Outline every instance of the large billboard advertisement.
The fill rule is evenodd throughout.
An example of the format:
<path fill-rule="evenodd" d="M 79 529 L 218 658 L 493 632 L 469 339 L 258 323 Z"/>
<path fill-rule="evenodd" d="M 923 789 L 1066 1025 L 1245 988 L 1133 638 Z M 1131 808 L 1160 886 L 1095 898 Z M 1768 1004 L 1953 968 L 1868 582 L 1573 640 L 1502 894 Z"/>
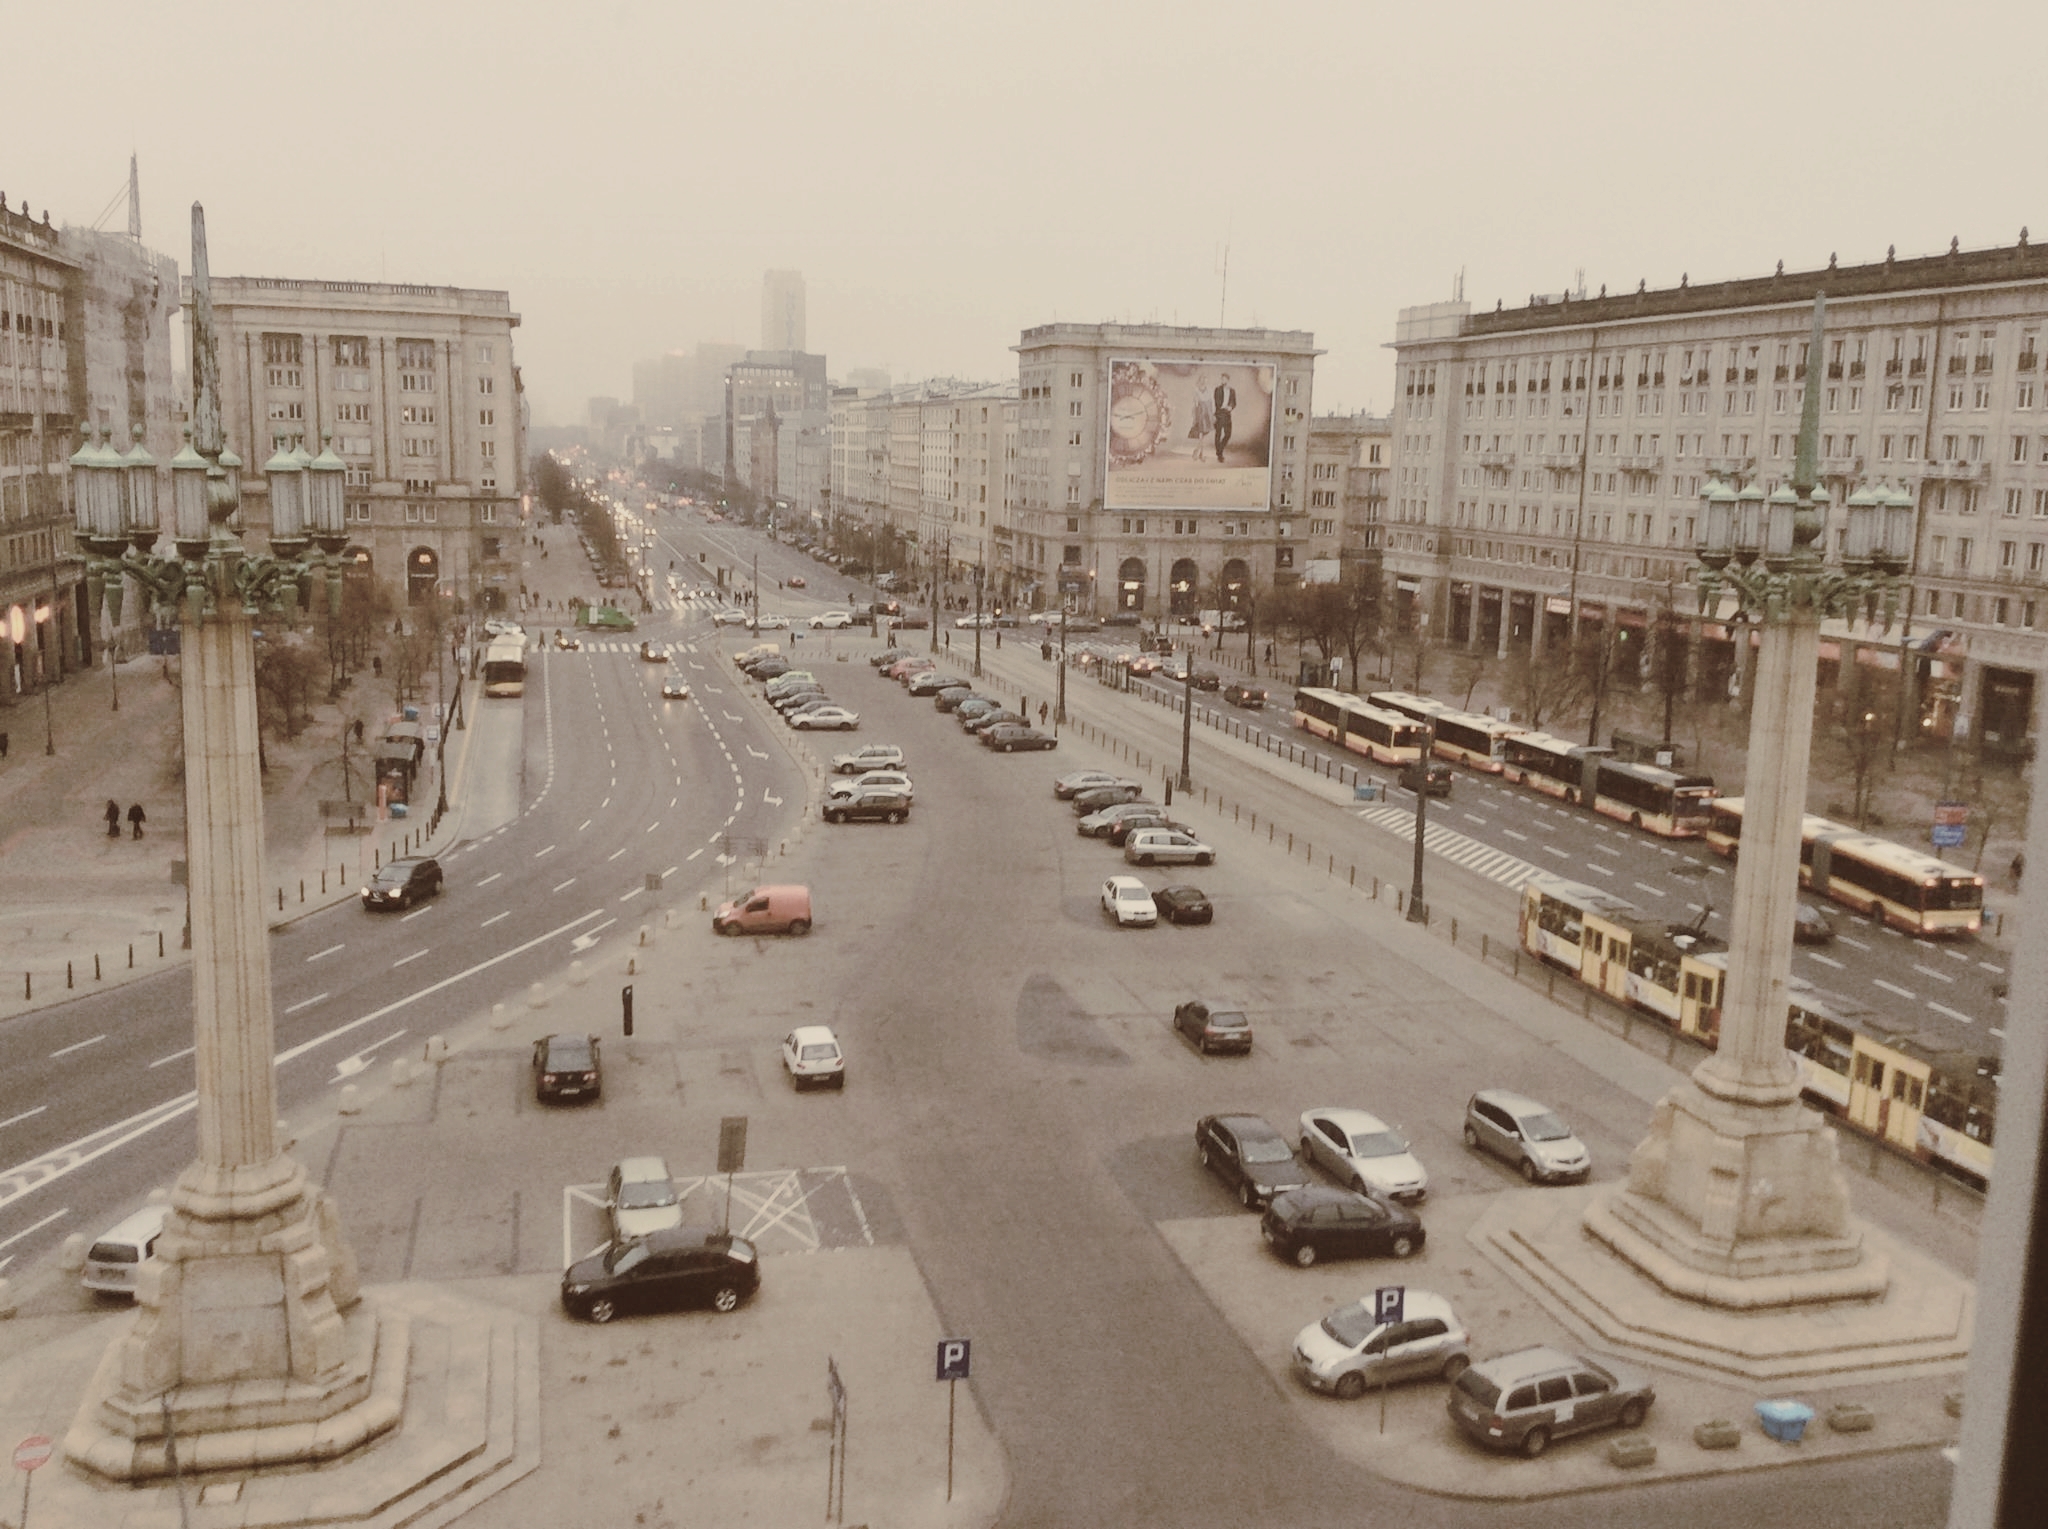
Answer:
<path fill-rule="evenodd" d="M 1276 366 L 1271 363 L 1217 362 L 1133 358 L 1111 360 L 1106 433 L 1106 510 L 1264 510 L 1269 506 Z"/>

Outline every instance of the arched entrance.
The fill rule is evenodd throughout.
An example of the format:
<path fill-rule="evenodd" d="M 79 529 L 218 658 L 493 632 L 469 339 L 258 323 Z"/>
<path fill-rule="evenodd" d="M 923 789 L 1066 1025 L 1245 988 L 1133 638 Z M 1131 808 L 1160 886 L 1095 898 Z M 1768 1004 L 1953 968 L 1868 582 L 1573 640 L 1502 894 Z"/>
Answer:
<path fill-rule="evenodd" d="M 1195 614 L 1199 583 L 1199 570 L 1194 560 L 1185 558 L 1174 561 L 1169 578 L 1170 612 L 1174 617 L 1188 617 Z"/>
<path fill-rule="evenodd" d="M 1143 560 L 1134 557 L 1123 560 L 1119 567 L 1117 594 L 1117 609 L 1121 611 L 1138 612 L 1144 608 L 1145 590 L 1145 565 Z"/>
<path fill-rule="evenodd" d="M 1221 587 L 1222 596 L 1221 609 L 1233 611 L 1242 611 L 1246 608 L 1250 594 L 1250 570 L 1244 559 L 1232 558 L 1225 562 L 1222 570 Z"/>
<path fill-rule="evenodd" d="M 421 546 L 414 549 L 407 557 L 407 604 L 416 605 L 433 597 L 439 578 L 439 557 L 432 548 Z"/>

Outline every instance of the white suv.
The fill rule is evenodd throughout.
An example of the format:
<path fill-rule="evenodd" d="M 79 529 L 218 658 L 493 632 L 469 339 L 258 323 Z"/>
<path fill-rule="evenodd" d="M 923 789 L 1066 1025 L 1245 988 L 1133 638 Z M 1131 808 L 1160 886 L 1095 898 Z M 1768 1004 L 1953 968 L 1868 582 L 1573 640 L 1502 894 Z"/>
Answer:
<path fill-rule="evenodd" d="M 852 624 L 852 614 L 844 610 L 831 610 L 810 618 L 809 627 L 815 630 L 833 630 L 849 628 Z"/>
<path fill-rule="evenodd" d="M 867 788 L 878 788 L 898 792 L 908 799 L 914 796 L 913 785 L 909 775 L 899 770 L 871 770 L 850 778 L 834 780 L 828 788 L 828 799 L 851 798 Z"/>
<path fill-rule="evenodd" d="M 1118 875 L 1108 878 L 1101 887 L 1100 900 L 1103 910 L 1113 916 L 1118 925 L 1153 926 L 1157 921 L 1157 908 L 1150 891 L 1142 881 L 1135 877 Z"/>

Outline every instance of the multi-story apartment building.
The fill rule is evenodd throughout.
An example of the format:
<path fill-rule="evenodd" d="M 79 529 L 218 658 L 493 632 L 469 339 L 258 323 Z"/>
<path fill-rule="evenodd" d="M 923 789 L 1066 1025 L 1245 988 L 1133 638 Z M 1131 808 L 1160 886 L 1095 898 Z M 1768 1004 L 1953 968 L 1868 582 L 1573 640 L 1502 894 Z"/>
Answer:
<path fill-rule="evenodd" d="M 2048 657 L 2048 398 L 2041 370 L 2041 334 L 2048 325 L 2048 256 L 2022 237 L 2016 246 L 1792 273 L 1589 298 L 1582 293 L 1474 314 L 1464 302 L 1403 310 L 1395 343 L 1399 370 L 1386 560 L 1399 603 L 1453 643 L 1540 653 L 1592 625 L 1617 640 L 1638 640 L 1657 613 L 1672 611 L 1691 622 L 1707 682 L 1732 670 L 1736 640 L 1719 611 L 1697 619 L 1687 592 L 1701 491 L 1714 478 L 1773 489 L 1789 476 L 1805 387 L 1822 387 L 1820 474 L 1836 503 L 1861 486 L 1903 488 L 1918 505 L 1911 612 L 1887 634 L 1866 623 L 1828 625 L 1822 658 L 1904 672 L 1928 731 L 2015 746 L 2035 731 L 2035 675 Z M 1824 354 L 1808 355 L 1814 295 L 1827 295 Z M 1826 539 L 1829 556 L 1839 554 L 1839 516 Z"/>
<path fill-rule="evenodd" d="M 1309 426 L 1304 581 L 1330 581 L 1378 572 L 1386 483 L 1391 454 L 1391 417 L 1362 414 L 1312 417 Z"/>
<path fill-rule="evenodd" d="M 725 382 L 725 477 L 771 498 L 784 500 L 807 516 L 821 511 L 830 479 L 830 390 L 824 357 L 793 351 L 751 351 L 727 368 Z"/>
<path fill-rule="evenodd" d="M 1015 557 L 1026 596 L 1047 601 L 1064 597 L 1083 609 L 1152 615 L 1243 605 L 1302 576 L 1308 511 L 1305 497 L 1315 346 L 1308 331 L 1054 323 L 1024 331 L 1018 344 L 1020 404 Z"/>
<path fill-rule="evenodd" d="M 267 531 L 270 505 L 261 466 L 278 450 L 299 442 L 316 454 L 327 439 L 346 467 L 346 515 L 351 569 L 385 583 L 409 605 L 443 594 L 473 609 L 500 609 L 517 597 L 516 565 L 525 451 L 521 381 L 513 358 L 512 331 L 520 323 L 506 292 L 434 286 L 215 276 L 210 283 L 220 346 L 223 425 L 228 445 L 246 461 L 242 477 L 245 521 Z"/>

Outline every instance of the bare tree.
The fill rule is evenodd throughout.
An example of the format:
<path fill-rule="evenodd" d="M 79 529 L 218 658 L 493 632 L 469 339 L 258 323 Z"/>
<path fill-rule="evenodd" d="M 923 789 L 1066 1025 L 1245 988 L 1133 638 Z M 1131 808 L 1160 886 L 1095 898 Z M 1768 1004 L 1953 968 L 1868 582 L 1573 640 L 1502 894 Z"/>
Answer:
<path fill-rule="evenodd" d="M 1585 697 L 1586 675 L 1583 666 L 1571 660 L 1569 655 L 1546 654 L 1539 657 L 1518 646 L 1508 661 L 1507 688 L 1532 729 L 1541 729 L 1547 717 L 1574 709 Z"/>
<path fill-rule="evenodd" d="M 1483 650 L 1458 653 L 1453 666 L 1453 685 L 1461 691 L 1460 708 L 1470 711 L 1474 693 L 1492 669 L 1495 659 L 1494 653 Z"/>

